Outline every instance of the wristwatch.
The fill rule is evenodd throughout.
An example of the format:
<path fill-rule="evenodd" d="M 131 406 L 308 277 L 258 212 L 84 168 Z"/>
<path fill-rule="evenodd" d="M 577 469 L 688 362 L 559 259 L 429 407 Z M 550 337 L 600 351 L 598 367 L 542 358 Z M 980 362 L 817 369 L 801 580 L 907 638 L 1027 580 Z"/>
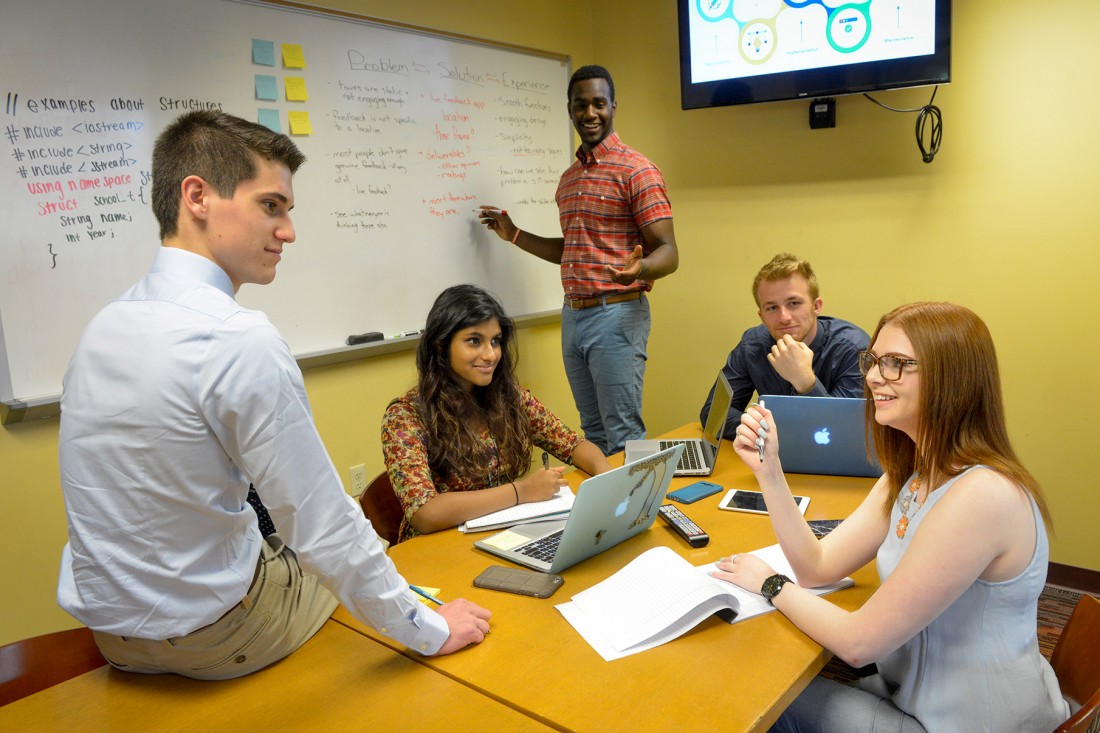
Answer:
<path fill-rule="evenodd" d="M 792 582 L 790 578 L 781 574 L 775 574 L 766 579 L 762 585 L 761 590 L 761 595 L 771 604 L 774 597 L 779 593 L 786 583 Z"/>

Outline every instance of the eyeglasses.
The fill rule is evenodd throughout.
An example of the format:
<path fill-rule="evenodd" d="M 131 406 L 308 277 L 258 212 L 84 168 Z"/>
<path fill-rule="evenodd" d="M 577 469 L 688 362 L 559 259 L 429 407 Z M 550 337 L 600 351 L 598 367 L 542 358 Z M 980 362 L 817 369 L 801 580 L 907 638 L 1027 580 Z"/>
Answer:
<path fill-rule="evenodd" d="M 866 376 L 872 366 L 877 365 L 882 379 L 886 381 L 895 381 L 901 379 L 903 367 L 909 365 L 918 366 L 917 360 L 904 358 L 889 354 L 878 357 L 868 351 L 860 351 L 858 355 L 858 363 L 861 374 Z"/>

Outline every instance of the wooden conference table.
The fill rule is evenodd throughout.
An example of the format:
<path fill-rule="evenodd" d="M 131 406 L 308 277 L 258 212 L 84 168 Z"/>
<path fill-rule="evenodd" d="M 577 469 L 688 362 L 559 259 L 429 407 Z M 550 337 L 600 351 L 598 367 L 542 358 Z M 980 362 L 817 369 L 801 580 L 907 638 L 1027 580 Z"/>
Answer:
<path fill-rule="evenodd" d="M 430 730 L 545 731 L 549 729 L 532 718 L 417 663 L 330 619 L 311 640 L 285 659 L 261 671 L 239 679 L 214 682 L 193 680 L 173 675 L 145 675 L 126 673 L 105 666 L 0 708 L 0 731 L 44 733 L 54 731 L 124 731 L 197 733 L 204 731 L 304 731 L 341 732 Z"/>
<path fill-rule="evenodd" d="M 491 564 L 509 564 L 471 546 L 476 536 L 446 530 L 392 546 L 390 553 L 400 572 L 412 583 L 441 589 L 442 599 L 465 597 L 492 610 L 491 633 L 479 647 L 441 658 L 410 657 L 554 728 L 577 731 L 719 729 L 726 731 L 762 731 L 768 727 L 829 659 L 829 655 L 777 612 L 731 625 L 712 617 L 669 644 L 610 662 L 604 661 L 554 608 L 575 594 L 608 577 L 646 549 L 666 544 L 695 565 L 776 543 L 767 516 L 718 510 L 721 493 L 681 508 L 712 537 L 708 547 L 693 549 L 659 519 L 650 530 L 563 572 L 564 586 L 549 600 L 475 588 L 471 580 Z M 843 518 L 861 501 L 874 483 L 872 479 L 790 474 L 788 479 L 794 493 L 810 496 L 807 519 Z M 707 479 L 728 488 L 757 489 L 756 482 L 727 441 L 723 441 L 716 472 Z M 853 574 L 856 586 L 831 594 L 828 599 L 846 609 L 859 608 L 879 584 L 873 564 Z M 354 619 L 344 608 L 337 609 L 333 619 L 398 651 L 404 648 Z M 689 424 L 669 434 L 679 437 L 700 437 L 701 427 Z M 569 477 L 574 487 L 584 475 L 574 471 Z M 673 479 L 672 489 L 696 479 Z"/>
<path fill-rule="evenodd" d="M 490 564 L 505 563 L 472 547 L 475 536 L 446 531 L 400 543 L 389 551 L 402 574 L 411 582 L 441 588 L 442 598 L 465 597 L 492 610 L 491 633 L 480 646 L 441 658 L 423 658 L 356 621 L 341 607 L 314 638 L 286 659 L 246 678 L 204 683 L 171 675 L 134 675 L 103 667 L 0 708 L 0 731 L 181 731 L 234 730 L 405 731 L 409 729 L 503 731 L 720 729 L 726 731 L 764 731 L 827 661 L 829 655 L 776 612 L 731 626 L 712 617 L 670 644 L 606 663 L 553 607 L 614 573 L 646 549 L 665 544 L 696 565 L 775 543 L 767 516 L 717 510 L 720 493 L 682 509 L 713 538 L 707 547 L 693 550 L 659 519 L 651 530 L 563 572 L 565 586 L 547 600 L 474 588 L 471 580 Z M 863 498 L 873 482 L 869 479 L 788 475 L 793 491 L 811 497 L 807 519 L 843 518 Z M 729 488 L 755 488 L 755 480 L 725 441 L 715 474 L 707 479 Z M 873 566 L 854 573 L 855 587 L 831 594 L 828 599 L 849 610 L 861 605 L 878 584 Z M 691 424 L 671 433 L 681 437 L 698 437 L 700 426 Z M 584 475 L 575 471 L 568 476 L 575 487 Z M 673 489 L 693 479 L 673 479 Z"/>

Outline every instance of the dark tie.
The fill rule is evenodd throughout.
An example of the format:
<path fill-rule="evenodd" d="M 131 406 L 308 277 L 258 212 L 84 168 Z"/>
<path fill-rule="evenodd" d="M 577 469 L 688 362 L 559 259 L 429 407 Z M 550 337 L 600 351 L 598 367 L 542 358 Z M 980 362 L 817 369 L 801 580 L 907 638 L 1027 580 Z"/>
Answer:
<path fill-rule="evenodd" d="M 258 524 L 263 537 L 276 533 L 276 529 L 266 508 L 260 499 L 253 485 L 250 484 L 247 500 L 254 510 L 257 516 Z"/>

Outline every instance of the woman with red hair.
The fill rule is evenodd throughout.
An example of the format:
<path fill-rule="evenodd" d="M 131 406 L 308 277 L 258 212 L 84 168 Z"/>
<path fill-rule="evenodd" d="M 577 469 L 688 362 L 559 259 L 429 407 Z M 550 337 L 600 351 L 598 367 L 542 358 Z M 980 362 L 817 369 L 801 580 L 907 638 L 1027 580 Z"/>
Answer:
<path fill-rule="evenodd" d="M 1017 459 L 1007 435 L 995 350 L 988 328 L 971 310 L 947 303 L 916 303 L 897 308 L 883 317 L 859 363 L 865 380 L 870 438 L 885 472 L 856 511 L 822 541 L 815 538 L 792 499 L 777 454 L 780 430 L 765 407 L 752 406 L 743 414 L 733 447 L 758 478 L 778 540 L 798 579 L 798 585 L 750 554 L 724 558 L 713 575 L 765 596 L 804 633 L 854 667 L 876 664 L 877 672 L 857 688 L 816 677 L 776 723 L 775 731 L 1050 731 L 1070 715 L 1054 673 L 1039 651 L 1036 625 L 1037 601 L 1045 582 L 1048 560 L 1047 524 L 1051 521 L 1039 484 Z M 882 584 L 861 609 L 849 612 L 800 588 L 834 583 L 875 559 Z M 763 461 L 757 442 L 763 437 Z"/>

